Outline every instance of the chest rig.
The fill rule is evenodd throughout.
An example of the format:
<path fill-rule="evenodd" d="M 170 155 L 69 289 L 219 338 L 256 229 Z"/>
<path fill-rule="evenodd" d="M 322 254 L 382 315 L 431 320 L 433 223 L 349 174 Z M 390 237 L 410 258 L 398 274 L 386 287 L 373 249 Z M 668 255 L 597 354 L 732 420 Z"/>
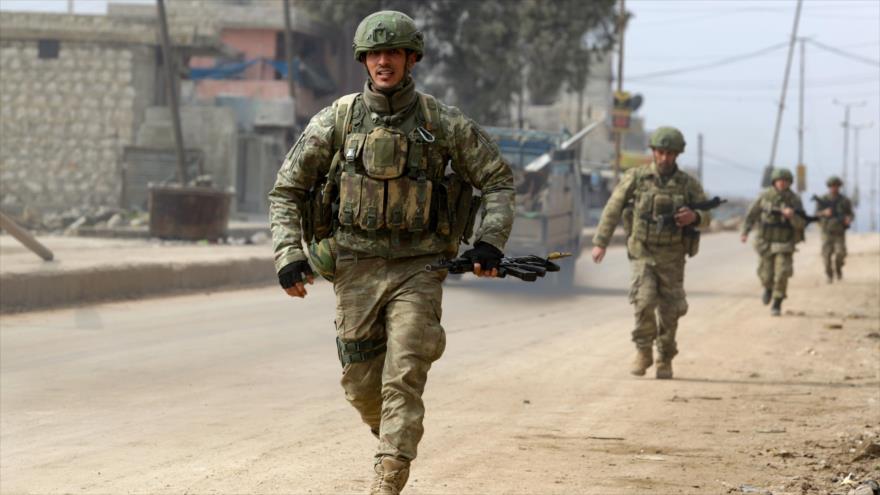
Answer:
<path fill-rule="evenodd" d="M 338 99 L 333 141 L 337 151 L 333 158 L 322 195 L 326 229 L 315 229 L 315 237 L 328 236 L 338 231 L 337 238 L 348 244 L 349 248 L 361 251 L 378 251 L 390 257 L 417 254 L 424 250 L 434 252 L 457 248 L 460 239 L 471 236 L 476 201 L 471 186 L 455 174 L 445 174 L 451 158 L 450 147 L 440 121 L 440 109 L 434 97 L 420 93 L 410 109 L 391 116 L 383 116 L 370 111 L 358 92 Z M 387 247 L 394 251 L 385 253 Z"/>
<path fill-rule="evenodd" d="M 782 210 L 787 207 L 793 207 L 783 194 L 773 191 L 768 194 L 765 194 L 761 201 L 760 236 L 764 241 L 772 243 L 789 243 L 795 241 L 795 232 L 793 226 L 782 214 Z"/>
<path fill-rule="evenodd" d="M 686 180 L 677 172 L 664 181 L 656 172 L 642 174 L 637 178 L 633 194 L 632 234 L 635 240 L 654 246 L 666 246 L 683 243 L 683 229 L 676 225 L 672 217 L 678 209 L 689 203 Z"/>

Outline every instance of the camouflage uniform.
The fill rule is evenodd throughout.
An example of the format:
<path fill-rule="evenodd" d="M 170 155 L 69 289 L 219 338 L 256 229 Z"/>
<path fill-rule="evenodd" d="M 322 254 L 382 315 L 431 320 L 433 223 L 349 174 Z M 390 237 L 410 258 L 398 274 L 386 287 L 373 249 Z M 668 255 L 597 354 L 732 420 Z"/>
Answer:
<path fill-rule="evenodd" d="M 699 181 L 677 168 L 665 177 L 658 172 L 657 164 L 635 168 L 627 172 L 615 188 L 605 207 L 593 241 L 594 246 L 607 247 L 627 204 L 632 203 L 632 232 L 626 241 L 632 269 L 632 281 L 629 300 L 635 307 L 635 326 L 631 338 L 639 350 L 650 350 L 655 340 L 660 360 L 669 362 L 678 352 L 676 338 L 678 319 L 687 312 L 688 306 L 683 285 L 685 257 L 689 253 L 693 239 L 688 237 L 683 229 L 671 224 L 659 229 L 655 219 L 657 215 L 670 214 L 687 204 L 706 201 L 705 195 Z M 710 224 L 712 215 L 707 211 L 698 211 L 698 221 L 692 227 L 703 228 Z"/>
<path fill-rule="evenodd" d="M 754 246 L 760 257 L 758 274 L 764 288 L 771 293 L 774 301 L 780 301 L 786 298 L 788 280 L 793 274 L 793 255 L 796 243 L 802 242 L 805 219 L 797 213 L 790 219 L 785 219 L 781 214 L 781 210 L 787 207 L 803 213 L 802 203 L 797 194 L 790 190 L 779 191 L 772 187 L 766 188 L 748 210 L 742 229 L 742 235 L 748 235 L 756 224 L 758 228 Z"/>
<path fill-rule="evenodd" d="M 425 271 L 424 266 L 442 255 L 455 256 L 462 234 L 460 217 L 472 214 L 471 186 L 481 189 L 484 216 L 476 239 L 503 249 L 513 222 L 514 196 L 512 174 L 495 145 L 479 126 L 456 109 L 418 93 L 409 77 L 390 98 L 367 83 L 363 93 L 342 98 L 316 115 L 285 158 L 270 196 L 276 269 L 307 257 L 301 242 L 318 238 L 322 204 L 312 199 L 322 191 L 336 191 L 339 203 L 333 214 L 336 265 L 333 283 L 337 299 L 336 324 L 340 357 L 344 365 L 341 383 L 348 399 L 380 441 L 376 458 L 388 456 L 405 461 L 414 460 L 423 430 L 424 407 L 422 397 L 428 370 L 445 349 L 445 333 L 440 323 L 443 274 Z M 344 132 L 339 132 L 339 122 L 345 122 Z"/>
<path fill-rule="evenodd" d="M 820 198 L 820 202 L 830 206 L 832 210 L 832 218 L 820 217 L 820 224 L 822 239 L 822 254 L 827 277 L 830 281 L 836 272 L 838 278 L 842 278 L 842 271 L 847 253 L 846 246 L 846 226 L 842 219 L 846 217 L 853 218 L 854 214 L 852 204 L 849 198 L 841 194 L 836 197 L 826 194 Z M 823 209 L 817 205 L 816 216 Z"/>

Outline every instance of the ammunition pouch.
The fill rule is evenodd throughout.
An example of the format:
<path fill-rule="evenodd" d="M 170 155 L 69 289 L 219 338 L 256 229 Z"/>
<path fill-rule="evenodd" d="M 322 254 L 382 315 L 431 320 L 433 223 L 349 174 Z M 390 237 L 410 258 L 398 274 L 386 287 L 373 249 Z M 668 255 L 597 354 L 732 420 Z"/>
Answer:
<path fill-rule="evenodd" d="M 692 257 L 698 254 L 701 236 L 701 231 L 688 227 L 683 229 L 682 236 L 684 250 L 688 257 Z"/>
<path fill-rule="evenodd" d="M 336 342 L 339 360 L 343 367 L 349 364 L 368 361 L 386 352 L 386 339 L 381 339 L 367 340 L 352 342 L 346 342 L 337 337 Z"/>

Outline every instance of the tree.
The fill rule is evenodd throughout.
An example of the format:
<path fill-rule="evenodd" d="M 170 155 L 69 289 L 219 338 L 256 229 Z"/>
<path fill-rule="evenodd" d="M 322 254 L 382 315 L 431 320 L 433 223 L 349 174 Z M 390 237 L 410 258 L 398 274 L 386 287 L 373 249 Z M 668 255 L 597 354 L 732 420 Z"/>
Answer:
<path fill-rule="evenodd" d="M 329 20 L 334 26 L 350 26 L 372 12 L 390 9 L 403 11 L 415 19 L 426 36 L 426 56 L 417 68 L 420 84 L 429 92 L 452 104 L 459 106 L 469 115 L 481 122 L 498 125 L 511 124 L 510 107 L 526 87 L 534 103 L 553 103 L 563 85 L 576 91 L 582 90 L 589 73 L 589 65 L 596 55 L 607 51 L 613 42 L 614 0 L 555 0 L 551 2 L 539 0 L 433 0 L 423 1 L 401 0 L 353 0 L 334 2 L 315 0 L 298 0 L 299 9 L 319 19 Z"/>

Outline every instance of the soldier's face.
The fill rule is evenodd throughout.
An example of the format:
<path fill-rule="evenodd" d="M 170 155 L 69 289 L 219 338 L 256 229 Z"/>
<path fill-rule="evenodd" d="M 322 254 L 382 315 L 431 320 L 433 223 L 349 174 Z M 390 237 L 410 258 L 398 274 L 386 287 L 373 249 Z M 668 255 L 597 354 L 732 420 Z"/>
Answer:
<path fill-rule="evenodd" d="M 776 190 L 781 192 L 787 190 L 790 186 L 790 182 L 784 179 L 778 179 L 773 182 L 773 185 Z"/>
<path fill-rule="evenodd" d="M 840 186 L 835 184 L 836 185 L 833 185 L 829 186 L 829 191 L 832 195 L 836 196 L 839 194 L 840 190 Z"/>
<path fill-rule="evenodd" d="M 671 150 L 655 148 L 652 151 L 654 160 L 660 172 L 664 173 L 673 169 L 676 163 L 676 160 L 679 153 Z"/>
<path fill-rule="evenodd" d="M 392 49 L 371 51 L 367 52 L 364 60 L 369 74 L 376 89 L 383 90 L 390 90 L 397 86 L 404 78 L 408 69 L 411 69 L 416 62 L 416 53 L 408 53 L 403 49 Z"/>

